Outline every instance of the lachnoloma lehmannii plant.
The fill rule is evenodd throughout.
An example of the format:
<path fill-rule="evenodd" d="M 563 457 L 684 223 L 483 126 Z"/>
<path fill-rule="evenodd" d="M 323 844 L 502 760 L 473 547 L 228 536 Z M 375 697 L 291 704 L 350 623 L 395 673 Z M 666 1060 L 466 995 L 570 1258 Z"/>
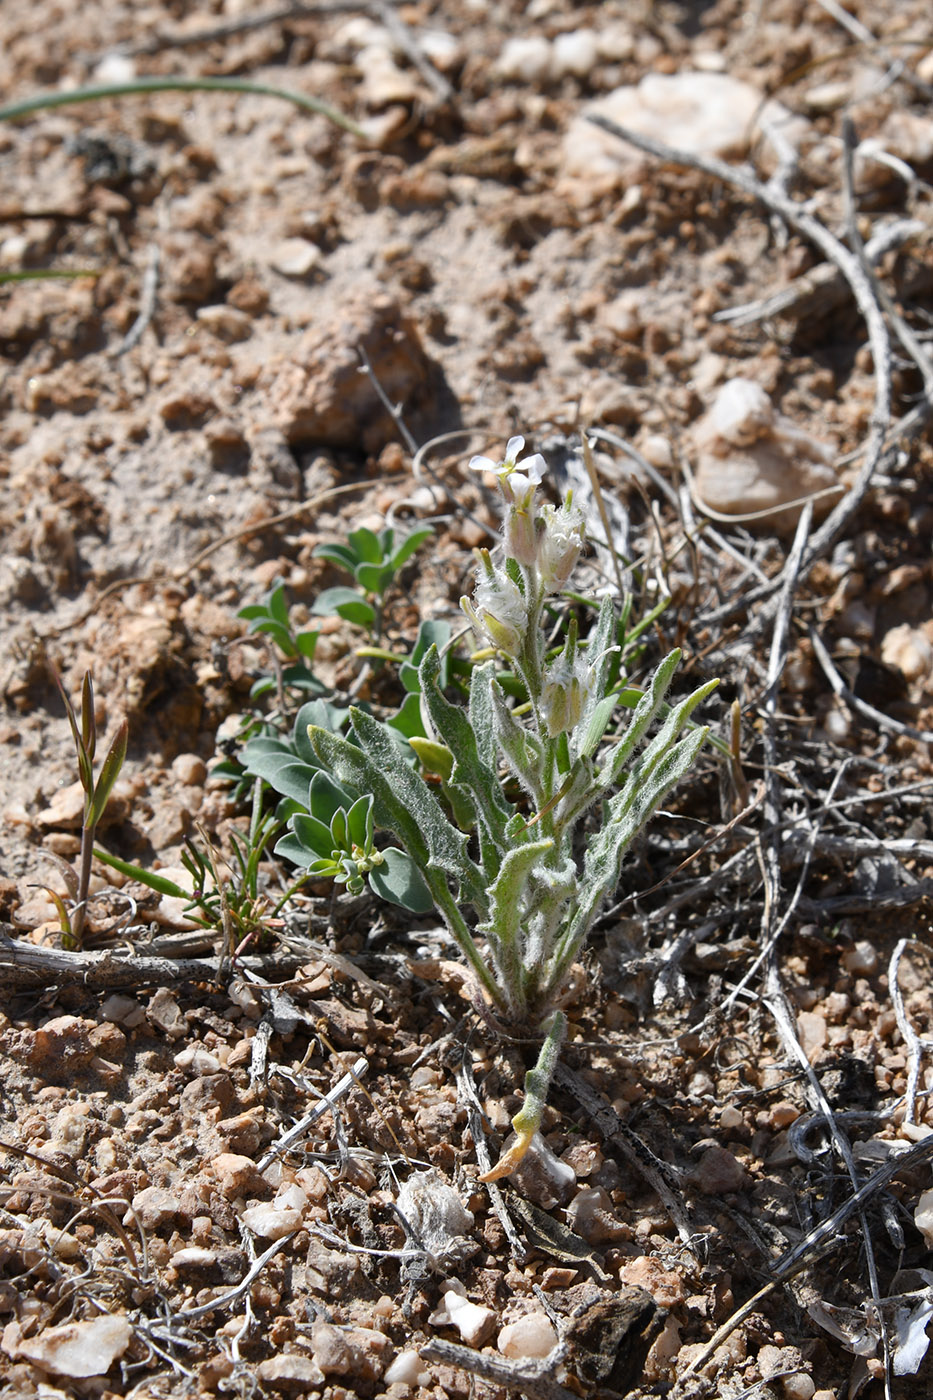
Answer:
<path fill-rule="evenodd" d="M 440 782 L 444 802 L 403 753 L 396 733 L 359 708 L 351 710 L 349 736 L 312 724 L 306 734 L 323 772 L 350 791 L 366 795 L 365 848 L 379 860 L 372 829 L 393 834 L 470 966 L 485 1014 L 510 1035 L 535 1038 L 541 1045 L 534 1067 L 526 1074 L 524 1103 L 513 1121 L 516 1139 L 486 1179 L 507 1175 L 521 1160 L 539 1127 L 567 1024 L 562 1005 L 570 972 L 604 899 L 616 889 L 625 852 L 664 795 L 691 767 L 709 732 L 689 722 L 692 713 L 717 684 L 711 680 L 673 706 L 664 701 L 681 656 L 675 649 L 660 663 L 622 731 L 606 735 L 619 698 L 610 681 L 616 631 L 614 603 L 606 597 L 584 643 L 572 619 L 559 652 L 549 656 L 544 621 L 546 602 L 565 588 L 584 545 L 584 517 L 569 495 L 558 507 L 538 499 L 545 461 L 537 454 L 518 460 L 525 440 L 513 436 L 502 462 L 475 456 L 469 466 L 496 475 L 505 506 L 501 543 L 492 551 L 478 550 L 474 596 L 460 600 L 480 644 L 491 656 L 471 672 L 468 704 L 448 700 L 438 683 L 442 660 L 433 645 L 420 660 L 419 680 L 429 738 L 412 740 L 422 766 Z M 502 657 L 525 691 L 523 703 L 515 704 L 497 677 Z M 601 817 L 595 829 L 580 832 L 581 821 L 596 807 Z M 525 801 L 512 801 L 518 784 Z"/>

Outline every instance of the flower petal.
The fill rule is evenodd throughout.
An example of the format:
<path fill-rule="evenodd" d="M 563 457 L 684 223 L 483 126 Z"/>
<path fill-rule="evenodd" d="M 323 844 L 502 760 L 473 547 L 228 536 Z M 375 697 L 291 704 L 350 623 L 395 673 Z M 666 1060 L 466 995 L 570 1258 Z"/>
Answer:
<path fill-rule="evenodd" d="M 505 457 L 505 462 L 513 464 L 524 447 L 525 443 L 524 437 L 520 435 L 516 435 L 508 440 Z"/>
<path fill-rule="evenodd" d="M 540 483 L 547 468 L 546 462 L 542 454 L 535 454 L 524 459 L 518 464 L 521 470 L 530 480 L 536 484 Z"/>
<path fill-rule="evenodd" d="M 476 471 L 484 471 L 498 474 L 500 468 L 499 464 L 486 456 L 478 455 L 474 455 L 470 460 L 468 464 L 468 469 Z"/>

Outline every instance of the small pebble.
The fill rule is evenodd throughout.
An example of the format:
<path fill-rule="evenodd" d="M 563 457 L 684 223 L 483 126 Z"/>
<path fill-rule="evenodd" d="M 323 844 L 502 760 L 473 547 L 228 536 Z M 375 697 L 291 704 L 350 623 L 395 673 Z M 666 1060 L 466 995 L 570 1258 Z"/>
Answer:
<path fill-rule="evenodd" d="M 814 1012 L 803 1011 L 798 1014 L 797 1021 L 797 1029 L 802 1049 L 807 1057 L 812 1062 L 819 1055 L 826 1045 L 827 1041 L 827 1026 L 826 1019 L 821 1015 Z"/>
<path fill-rule="evenodd" d="M 314 1359 L 298 1353 L 282 1353 L 259 1363 L 257 1370 L 260 1380 L 271 1389 L 284 1394 L 303 1394 L 313 1388 L 319 1388 L 325 1383 L 325 1377 Z M 234 1326 L 233 1335 L 244 1325 L 240 1320 L 239 1327 Z M 234 1324 L 239 1321 L 235 1317 Z"/>
<path fill-rule="evenodd" d="M 4 1332 L 4 1351 L 13 1358 L 20 1357 L 33 1362 L 45 1371 L 74 1380 L 106 1375 L 114 1361 L 125 1352 L 133 1338 L 133 1329 L 127 1317 L 106 1314 L 87 1320 L 68 1323 L 40 1331 L 37 1335 L 24 1338 L 19 1323 L 12 1323 Z"/>
<path fill-rule="evenodd" d="M 649 1293 L 658 1305 L 665 1308 L 672 1308 L 683 1302 L 687 1294 L 682 1276 L 675 1270 L 666 1268 L 651 1255 L 641 1255 L 626 1261 L 620 1270 L 620 1280 L 627 1284 L 643 1288 Z"/>
<path fill-rule="evenodd" d="M 123 1224 L 130 1225 L 141 1224 L 144 1229 L 153 1230 L 173 1221 L 178 1211 L 178 1196 L 177 1192 L 162 1188 L 151 1186 L 145 1188 L 134 1195 L 131 1209 L 125 1215 Z"/>
<path fill-rule="evenodd" d="M 419 95 L 417 83 L 410 74 L 397 67 L 390 51 L 383 42 L 378 42 L 361 50 L 355 63 L 363 78 L 361 93 L 369 108 L 379 109 L 398 104 L 405 104 L 415 101 Z"/>
<path fill-rule="evenodd" d="M 56 791 L 51 800 L 49 807 L 39 813 L 37 819 L 42 826 L 55 827 L 78 827 L 83 819 L 85 796 L 82 784 L 78 781 Z"/>
<path fill-rule="evenodd" d="M 583 28 L 558 35 L 554 41 L 551 54 L 551 66 L 555 78 L 570 75 L 585 79 L 597 65 L 599 55 L 597 34 L 591 29 Z"/>
<path fill-rule="evenodd" d="M 146 1013 L 142 1007 L 135 998 L 118 994 L 111 994 L 100 1006 L 100 1016 L 103 1021 L 122 1025 L 129 1029 L 134 1029 L 144 1022 Z"/>
<path fill-rule="evenodd" d="M 322 262 L 322 251 L 314 244 L 304 239 L 295 238 L 283 240 L 275 246 L 270 257 L 270 264 L 274 270 L 285 276 L 295 280 L 306 279 Z"/>
<path fill-rule="evenodd" d="M 78 1239 L 67 1231 L 50 1226 L 47 1238 L 53 1253 L 59 1258 L 66 1260 L 74 1260 L 81 1254 L 83 1246 Z"/>
<path fill-rule="evenodd" d="M 542 1358 L 548 1355 L 557 1342 L 557 1336 L 551 1323 L 543 1312 L 533 1312 L 502 1328 L 497 1339 L 498 1350 L 509 1359 Z"/>
<path fill-rule="evenodd" d="M 228 342 L 236 342 L 248 339 L 253 330 L 253 320 L 248 314 L 233 307 L 221 304 L 198 308 L 196 315 L 198 320 L 219 339 Z"/>
<path fill-rule="evenodd" d="M 567 1209 L 567 1220 L 572 1230 L 590 1243 L 599 1243 L 620 1238 L 627 1232 L 627 1227 L 614 1215 L 611 1200 L 602 1187 L 580 1188 Z"/>
<path fill-rule="evenodd" d="M 496 72 L 502 78 L 534 83 L 544 81 L 550 76 L 552 61 L 551 45 L 543 35 L 513 36 L 505 44 L 495 65 Z"/>
<path fill-rule="evenodd" d="M 633 343 L 639 340 L 644 329 L 644 324 L 641 311 L 642 294 L 634 289 L 628 289 L 600 308 L 598 321 L 623 342 Z"/>
<path fill-rule="evenodd" d="M 835 701 L 827 711 L 823 720 L 823 728 L 826 735 L 832 742 L 839 744 L 846 743 L 851 737 L 852 727 L 851 718 L 848 711 L 840 703 Z"/>
<path fill-rule="evenodd" d="M 228 995 L 232 1003 L 251 1019 L 258 1020 L 263 1012 L 263 1004 L 261 998 L 252 986 L 238 978 L 233 978 L 228 987 Z"/>
<path fill-rule="evenodd" d="M 790 1101 L 782 1100 L 772 1106 L 768 1115 L 768 1124 L 775 1129 L 782 1129 L 787 1127 L 795 1121 L 800 1115 L 800 1110 Z"/>
<path fill-rule="evenodd" d="M 444 1296 L 444 1307 L 451 1323 L 459 1332 L 464 1342 L 469 1346 L 481 1348 L 491 1336 L 496 1326 L 497 1314 L 487 1306 L 475 1303 L 466 1298 L 459 1290 L 460 1285 L 450 1284 Z"/>
<path fill-rule="evenodd" d="M 326 1322 L 315 1322 L 312 1331 L 312 1348 L 314 1360 L 325 1375 L 337 1375 L 369 1380 L 377 1379 L 382 1373 L 382 1357 L 391 1344 L 383 1333 L 363 1327 L 341 1328 Z"/>
<path fill-rule="evenodd" d="M 273 1204 L 280 1209 L 291 1209 L 300 1212 L 304 1210 L 308 1203 L 309 1198 L 307 1192 L 296 1182 L 289 1182 L 277 1191 Z"/>
<path fill-rule="evenodd" d="M 207 767 L 202 758 L 195 753 L 181 753 L 173 761 L 171 767 L 173 774 L 185 785 L 192 786 L 201 785 L 205 782 L 207 775 Z"/>
<path fill-rule="evenodd" d="M 215 1250 L 199 1246 L 188 1246 L 178 1249 L 172 1256 L 172 1265 L 177 1269 L 204 1270 L 212 1268 L 217 1262 L 218 1256 Z"/>
<path fill-rule="evenodd" d="M 133 82 L 137 76 L 137 65 L 130 56 L 112 52 L 103 56 L 96 66 L 92 74 L 95 84 L 125 84 Z"/>
<path fill-rule="evenodd" d="M 428 1386 L 430 1382 L 430 1373 L 425 1367 L 418 1353 L 413 1350 L 406 1350 L 399 1353 L 387 1369 L 383 1379 L 387 1385 L 398 1384 L 412 1386 Z"/>
<path fill-rule="evenodd" d="M 268 1190 L 268 1185 L 255 1164 L 250 1158 L 231 1153 L 220 1153 L 210 1164 L 217 1179 L 222 1193 L 227 1199 L 260 1191 L 264 1193 Z"/>
<path fill-rule="evenodd" d="M 146 1009 L 146 1015 L 151 1025 L 161 1031 L 171 1039 L 179 1039 L 188 1032 L 188 1024 L 179 1005 L 168 989 L 163 987 L 158 989 L 150 999 Z"/>
<path fill-rule="evenodd" d="M 652 1344 L 645 1362 L 644 1375 L 648 1380 L 655 1381 L 667 1377 L 675 1360 L 679 1356 L 682 1346 L 679 1327 L 672 1315 L 666 1319 L 663 1329 Z"/>
<path fill-rule="evenodd" d="M 674 464 L 674 456 L 672 447 L 668 438 L 660 434 L 652 434 L 645 438 L 641 445 L 641 452 L 649 464 L 660 470 L 670 469 Z"/>
<path fill-rule="evenodd" d="M 698 1189 L 704 1194 L 717 1195 L 730 1194 L 742 1190 L 747 1184 L 747 1175 L 741 1164 L 728 1149 L 718 1146 L 713 1146 L 706 1149 L 690 1177 Z"/>
<path fill-rule="evenodd" d="M 881 644 L 881 660 L 887 664 L 898 668 L 909 682 L 928 678 L 933 667 L 933 647 L 924 632 L 911 627 L 906 623 L 890 629 L 885 635 Z"/>
<path fill-rule="evenodd" d="M 175 1065 L 181 1069 L 191 1069 L 196 1075 L 201 1076 L 215 1074 L 222 1068 L 218 1057 L 200 1046 L 190 1046 L 179 1052 L 174 1058 Z"/>
<path fill-rule="evenodd" d="M 878 956 L 874 944 L 870 944 L 867 939 L 861 938 L 850 948 L 846 948 L 841 959 L 843 969 L 854 977 L 869 977 L 878 970 Z"/>
<path fill-rule="evenodd" d="M 279 1208 L 273 1203 L 263 1203 L 245 1210 L 242 1217 L 243 1223 L 255 1234 L 270 1240 L 282 1239 L 299 1228 L 301 1223 L 301 1211 L 291 1208 Z"/>

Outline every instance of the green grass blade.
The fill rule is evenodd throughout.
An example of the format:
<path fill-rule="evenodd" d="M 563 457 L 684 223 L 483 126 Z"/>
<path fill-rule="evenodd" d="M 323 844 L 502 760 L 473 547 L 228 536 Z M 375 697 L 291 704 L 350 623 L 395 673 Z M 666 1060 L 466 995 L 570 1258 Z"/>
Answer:
<path fill-rule="evenodd" d="M 345 130 L 362 139 L 367 139 L 363 129 L 337 109 L 313 97 L 252 80 L 221 77 L 175 77 L 144 77 L 125 83 L 101 84 L 60 92 L 47 91 L 0 107 L 0 121 L 8 121 L 31 115 L 35 112 L 87 102 L 166 91 L 204 91 L 267 96 L 290 102 L 305 111 L 324 116 Z"/>

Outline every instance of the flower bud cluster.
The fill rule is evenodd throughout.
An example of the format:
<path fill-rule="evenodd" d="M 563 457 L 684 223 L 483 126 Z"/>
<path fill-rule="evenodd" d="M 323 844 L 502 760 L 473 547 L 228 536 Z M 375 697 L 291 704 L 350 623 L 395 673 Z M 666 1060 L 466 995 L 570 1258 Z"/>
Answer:
<path fill-rule="evenodd" d="M 566 501 L 558 508 L 548 504 L 542 506 L 540 514 L 542 525 L 537 565 L 546 594 L 558 593 L 565 587 L 582 551 L 584 540 L 584 518 L 582 513 L 572 502 L 569 492 Z"/>
<path fill-rule="evenodd" d="M 480 568 L 473 599 L 461 598 L 461 607 L 473 626 L 480 645 L 491 644 L 510 657 L 517 657 L 522 650 L 528 623 L 528 607 L 520 588 L 503 570 L 493 566 L 488 550 L 477 550 Z"/>
<path fill-rule="evenodd" d="M 469 463 L 471 469 L 496 475 L 507 507 L 502 539 L 505 558 L 520 565 L 527 589 L 525 594 L 508 572 L 492 565 L 487 551 L 480 552 L 481 566 L 473 602 L 464 598 L 460 604 L 473 625 L 481 644 L 491 643 L 510 656 L 517 657 L 524 641 L 530 613 L 544 596 L 558 593 L 565 587 L 582 550 L 584 541 L 584 517 L 569 495 L 559 507 L 537 504 L 536 493 L 547 465 L 539 453 L 519 460 L 525 439 L 517 435 L 509 440 L 504 460 L 498 463 L 488 457 L 474 456 Z"/>
<path fill-rule="evenodd" d="M 540 701 L 540 705 L 550 738 L 554 738 L 561 733 L 574 731 L 581 718 L 589 679 L 589 669 L 583 657 L 577 657 L 572 663 L 562 652 L 546 669 Z"/>

